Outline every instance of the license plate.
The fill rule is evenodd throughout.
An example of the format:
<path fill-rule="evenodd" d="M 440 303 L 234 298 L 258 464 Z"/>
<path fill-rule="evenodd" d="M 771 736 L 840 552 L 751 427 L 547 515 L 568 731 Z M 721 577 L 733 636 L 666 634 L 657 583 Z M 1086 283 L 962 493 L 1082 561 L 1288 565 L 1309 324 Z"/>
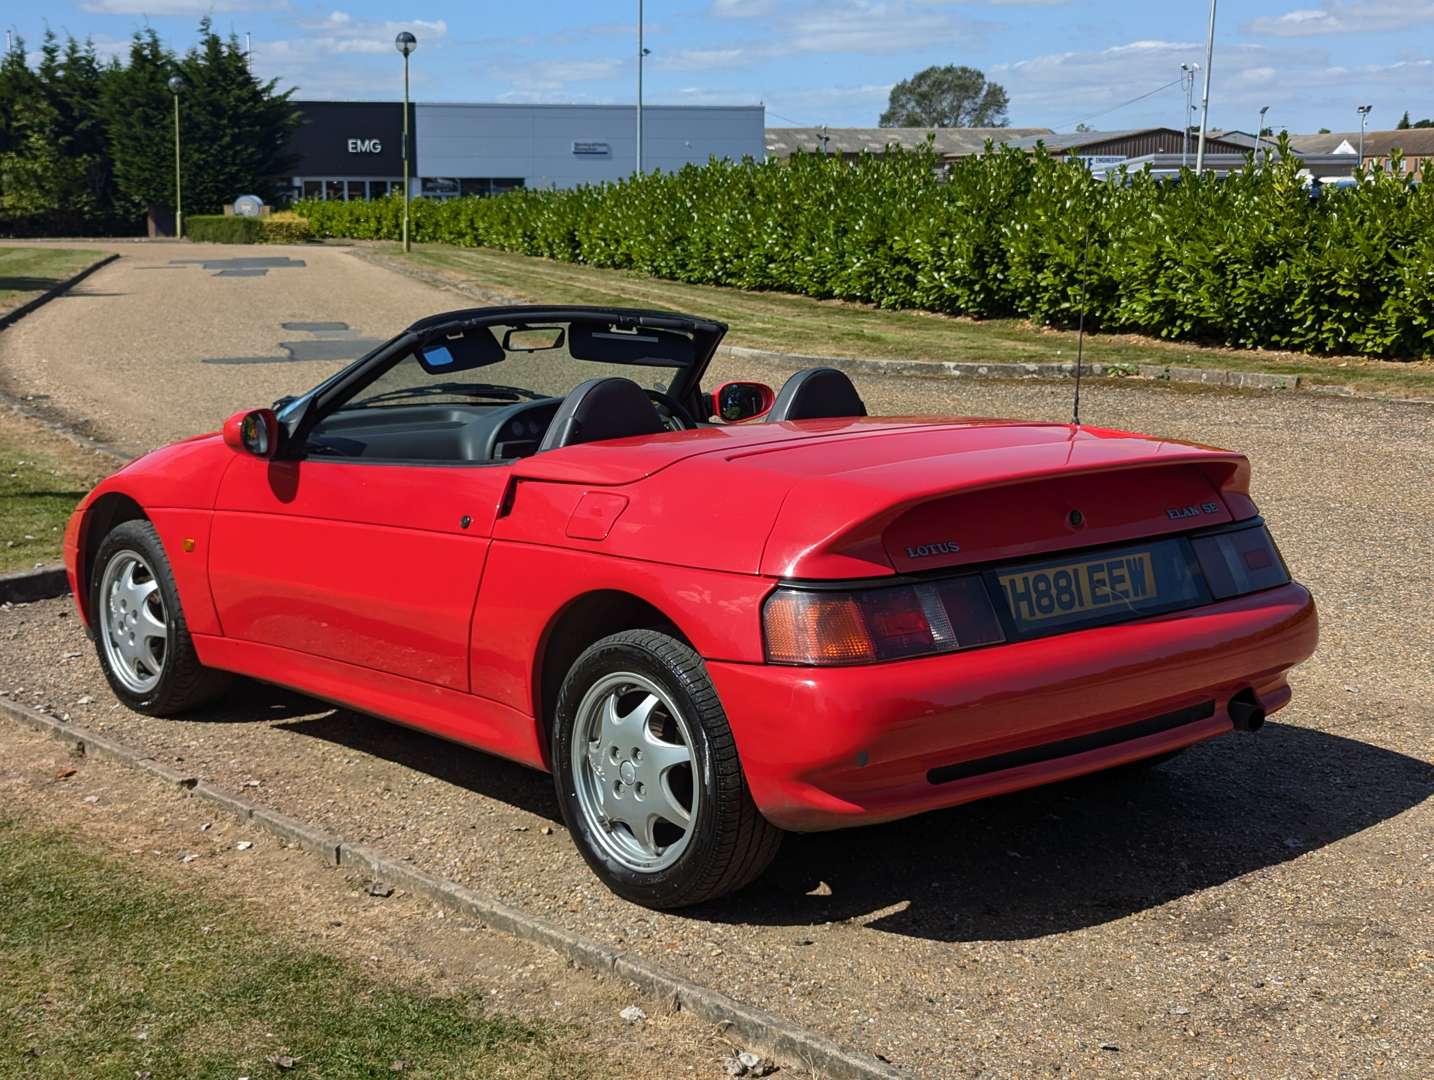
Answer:
<path fill-rule="evenodd" d="M 1009 610 L 1018 626 L 1034 628 L 1066 621 L 1083 621 L 1088 617 L 1111 611 L 1133 611 L 1162 604 L 1156 563 L 1150 550 L 1125 550 L 1096 558 L 1053 565 L 1023 568 L 998 574 L 998 580 Z"/>

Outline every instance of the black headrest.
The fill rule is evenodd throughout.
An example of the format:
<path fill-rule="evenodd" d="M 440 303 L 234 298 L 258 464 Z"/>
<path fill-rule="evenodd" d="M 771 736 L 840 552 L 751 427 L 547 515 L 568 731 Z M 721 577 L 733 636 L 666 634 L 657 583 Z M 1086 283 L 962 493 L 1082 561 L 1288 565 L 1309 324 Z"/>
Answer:
<path fill-rule="evenodd" d="M 619 377 L 600 377 L 583 382 L 564 399 L 543 437 L 537 452 L 588 442 L 656 433 L 666 430 L 650 398 L 634 381 Z"/>
<path fill-rule="evenodd" d="M 787 380 L 777 395 L 774 406 L 766 417 L 766 423 L 793 420 L 866 416 L 867 410 L 854 385 L 846 374 L 833 368 L 810 368 L 796 373 Z"/>

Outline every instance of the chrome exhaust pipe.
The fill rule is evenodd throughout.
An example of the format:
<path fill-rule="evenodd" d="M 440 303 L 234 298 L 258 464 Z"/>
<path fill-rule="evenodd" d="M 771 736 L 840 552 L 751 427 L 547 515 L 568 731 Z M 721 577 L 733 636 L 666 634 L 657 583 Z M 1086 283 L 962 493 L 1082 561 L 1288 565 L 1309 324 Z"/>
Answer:
<path fill-rule="evenodd" d="M 1234 729 L 1247 732 L 1257 732 L 1264 724 L 1266 717 L 1265 710 L 1252 688 L 1247 688 L 1232 696 L 1227 707 Z"/>

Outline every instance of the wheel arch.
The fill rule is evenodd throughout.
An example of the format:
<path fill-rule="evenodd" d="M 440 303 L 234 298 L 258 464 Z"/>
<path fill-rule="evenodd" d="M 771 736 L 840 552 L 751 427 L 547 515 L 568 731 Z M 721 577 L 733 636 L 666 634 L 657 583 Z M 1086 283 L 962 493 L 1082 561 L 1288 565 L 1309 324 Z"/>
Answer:
<path fill-rule="evenodd" d="M 110 490 L 96 497 L 85 510 L 82 520 L 76 578 L 77 600 L 87 621 L 91 621 L 90 598 L 95 558 L 104 539 L 117 525 L 129 520 L 149 520 L 149 516 L 137 500 L 122 491 Z"/>
<path fill-rule="evenodd" d="M 627 630 L 650 629 L 667 633 L 692 648 L 692 641 L 671 616 L 643 597 L 623 589 L 605 588 L 589 591 L 573 598 L 552 616 L 540 637 L 532 675 L 532 691 L 539 743 L 545 766 L 552 767 L 550 748 L 555 707 L 562 681 L 579 655 L 589 646 L 607 636 Z"/>

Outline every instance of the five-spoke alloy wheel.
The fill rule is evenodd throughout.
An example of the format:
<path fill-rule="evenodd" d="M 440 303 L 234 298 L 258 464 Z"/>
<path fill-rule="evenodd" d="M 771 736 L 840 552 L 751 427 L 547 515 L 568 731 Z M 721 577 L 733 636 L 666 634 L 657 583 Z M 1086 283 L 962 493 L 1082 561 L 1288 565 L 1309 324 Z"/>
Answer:
<path fill-rule="evenodd" d="M 761 816 L 750 796 L 726 717 L 699 655 L 675 637 L 648 629 L 611 634 L 584 651 L 567 674 L 556 707 L 552 752 L 557 790 L 564 818 L 584 857 L 603 882 L 626 899 L 654 908 L 672 908 L 698 903 L 737 890 L 761 873 L 775 855 L 782 834 Z"/>

